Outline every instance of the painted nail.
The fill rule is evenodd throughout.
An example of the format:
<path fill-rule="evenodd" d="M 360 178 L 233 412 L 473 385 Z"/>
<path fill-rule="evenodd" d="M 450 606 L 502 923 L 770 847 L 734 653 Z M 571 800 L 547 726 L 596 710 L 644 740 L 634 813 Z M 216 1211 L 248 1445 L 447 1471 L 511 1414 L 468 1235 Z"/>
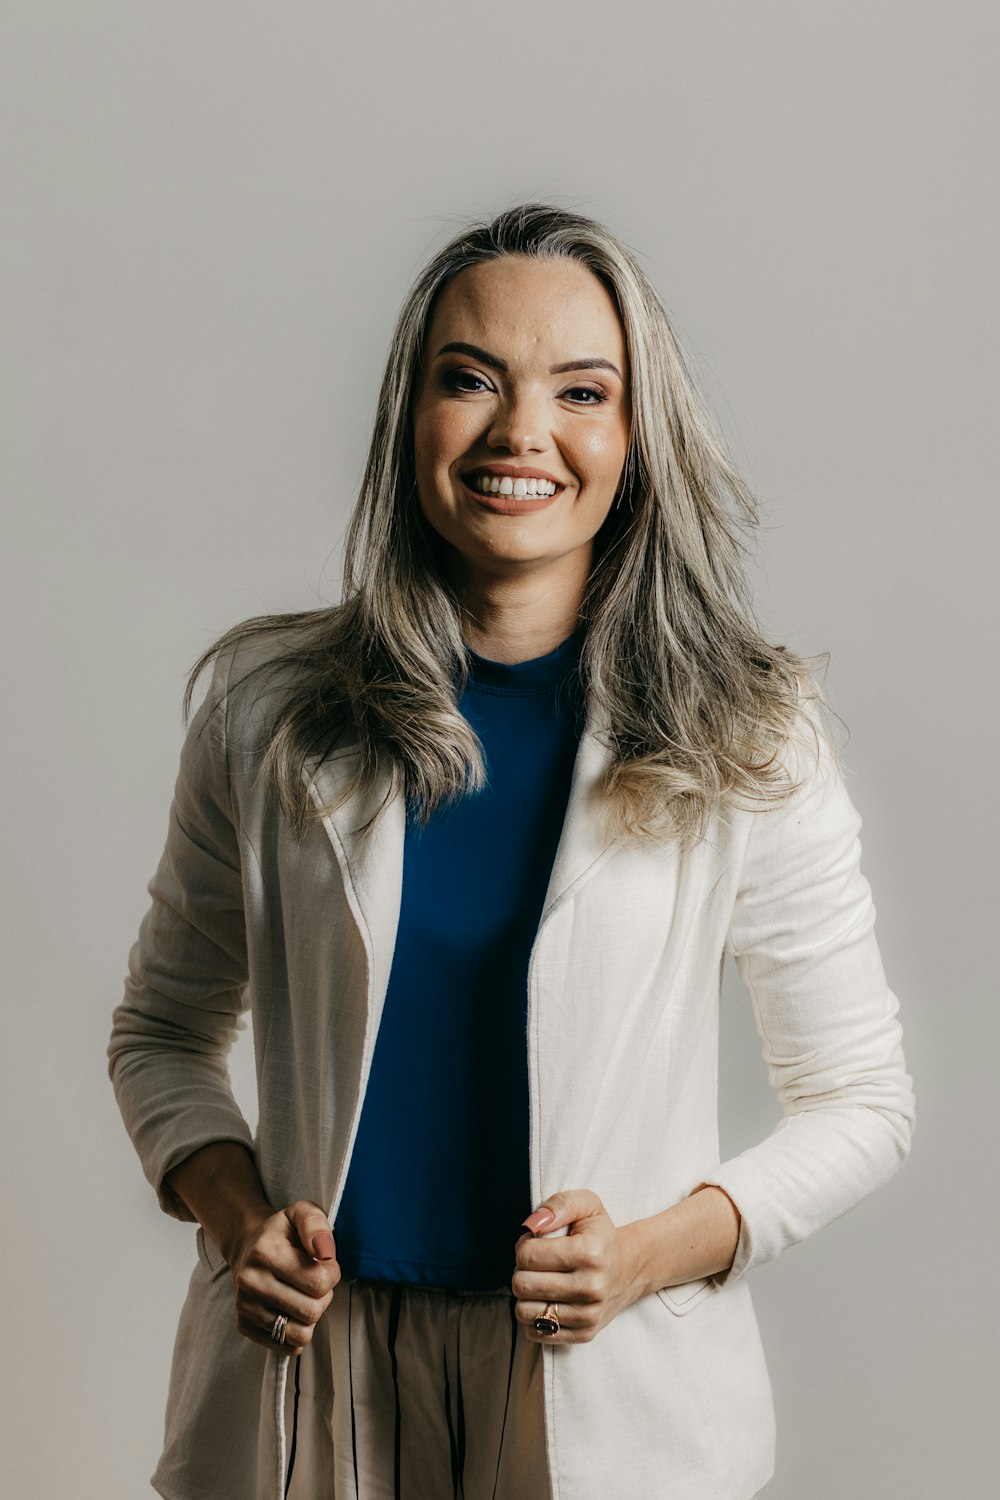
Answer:
<path fill-rule="evenodd" d="M 324 1231 L 317 1231 L 312 1238 L 312 1253 L 314 1258 L 318 1260 L 330 1260 L 334 1258 L 335 1250 L 334 1243 L 331 1233 Z"/>
<path fill-rule="evenodd" d="M 548 1208 L 540 1208 L 529 1215 L 523 1223 L 523 1227 L 529 1229 L 532 1233 L 536 1233 L 556 1218 L 554 1212 Z"/>

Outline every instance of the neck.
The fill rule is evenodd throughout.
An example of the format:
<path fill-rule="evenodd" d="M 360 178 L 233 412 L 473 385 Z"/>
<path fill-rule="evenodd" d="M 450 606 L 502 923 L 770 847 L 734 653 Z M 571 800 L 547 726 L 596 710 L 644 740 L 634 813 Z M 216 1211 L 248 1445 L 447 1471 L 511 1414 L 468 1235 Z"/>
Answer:
<path fill-rule="evenodd" d="M 460 591 L 464 640 L 478 654 L 490 660 L 510 664 L 531 660 L 553 651 L 569 637 L 578 626 L 585 584 L 580 579 L 539 574 L 533 577 L 466 578 Z"/>

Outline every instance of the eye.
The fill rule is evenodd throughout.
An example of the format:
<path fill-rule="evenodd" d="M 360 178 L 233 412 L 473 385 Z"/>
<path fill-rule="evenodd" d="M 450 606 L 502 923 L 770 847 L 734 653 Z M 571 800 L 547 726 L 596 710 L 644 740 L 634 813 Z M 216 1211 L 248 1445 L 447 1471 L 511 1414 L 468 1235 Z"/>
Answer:
<path fill-rule="evenodd" d="M 443 377 L 443 383 L 446 389 L 463 393 L 475 393 L 479 390 L 488 388 L 487 384 L 483 377 L 471 371 L 459 369 L 453 369 L 446 372 Z"/>
<path fill-rule="evenodd" d="M 572 400 L 573 404 L 586 405 L 594 405 L 604 403 L 607 399 L 607 395 L 601 388 L 584 386 L 577 386 L 571 388 L 564 393 L 565 397 Z"/>

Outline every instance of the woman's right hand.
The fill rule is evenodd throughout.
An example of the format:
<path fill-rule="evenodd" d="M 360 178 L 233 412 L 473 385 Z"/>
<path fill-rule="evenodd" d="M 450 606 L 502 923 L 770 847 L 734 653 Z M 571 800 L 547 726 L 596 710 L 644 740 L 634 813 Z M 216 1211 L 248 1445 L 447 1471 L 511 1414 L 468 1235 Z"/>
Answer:
<path fill-rule="evenodd" d="M 245 1337 L 271 1348 L 276 1347 L 271 1335 L 278 1313 L 288 1318 L 281 1349 L 296 1356 L 311 1342 L 316 1325 L 332 1300 L 333 1289 L 341 1279 L 328 1219 L 318 1204 L 300 1200 L 250 1226 L 231 1249 L 228 1257 L 235 1288 L 238 1329 Z"/>
<path fill-rule="evenodd" d="M 221 1250 L 234 1278 L 238 1330 L 252 1341 L 274 1348 L 271 1333 L 279 1312 L 288 1318 L 282 1350 L 298 1354 L 310 1341 L 316 1324 L 330 1303 L 332 1291 L 341 1276 L 327 1214 L 314 1202 L 300 1200 L 277 1213 L 265 1195 L 252 1153 L 241 1143 L 220 1140 L 198 1149 L 165 1175 L 165 1188 L 205 1230 Z"/>

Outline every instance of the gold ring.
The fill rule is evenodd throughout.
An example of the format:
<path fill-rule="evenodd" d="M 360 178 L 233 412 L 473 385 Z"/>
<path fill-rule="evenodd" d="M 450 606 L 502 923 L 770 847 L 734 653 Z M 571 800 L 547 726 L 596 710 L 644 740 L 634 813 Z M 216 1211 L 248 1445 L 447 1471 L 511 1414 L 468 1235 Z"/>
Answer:
<path fill-rule="evenodd" d="M 275 1318 L 270 1335 L 271 1340 L 280 1345 L 285 1342 L 288 1319 L 286 1315 L 278 1313 Z"/>
<path fill-rule="evenodd" d="M 534 1329 L 540 1334 L 548 1336 L 555 1336 L 560 1330 L 560 1323 L 557 1311 L 557 1304 L 546 1304 L 543 1314 L 534 1319 Z"/>

